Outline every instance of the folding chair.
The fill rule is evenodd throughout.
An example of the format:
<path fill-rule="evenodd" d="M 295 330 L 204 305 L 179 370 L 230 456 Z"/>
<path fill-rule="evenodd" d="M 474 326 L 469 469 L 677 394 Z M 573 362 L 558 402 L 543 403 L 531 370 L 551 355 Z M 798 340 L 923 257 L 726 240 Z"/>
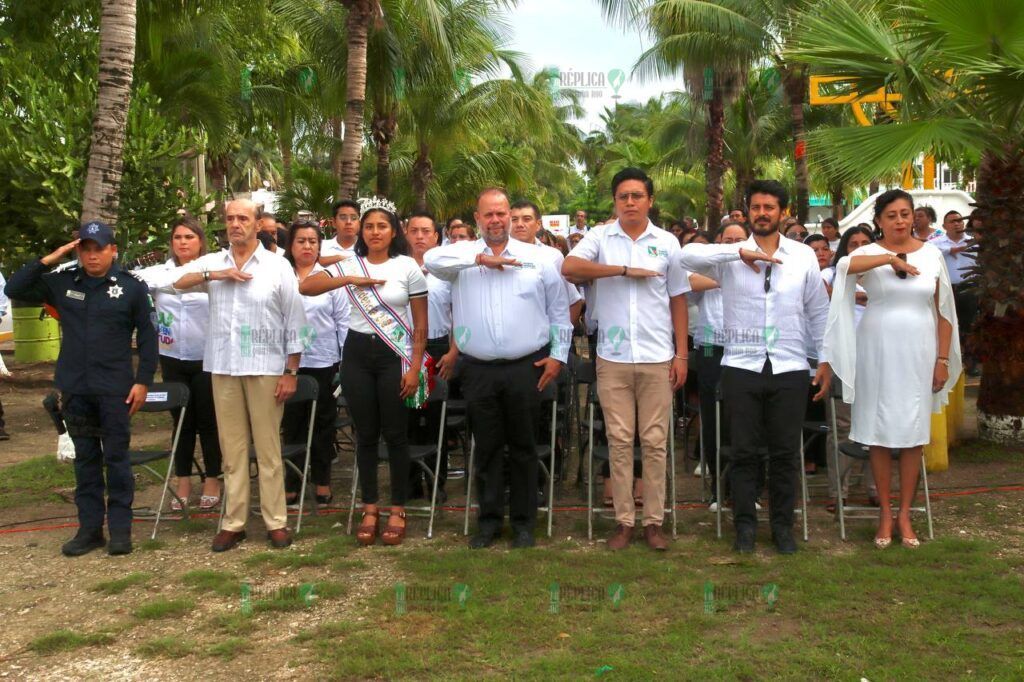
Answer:
<path fill-rule="evenodd" d="M 850 519 L 876 520 L 878 516 L 878 508 L 871 506 L 846 504 L 841 493 L 841 481 L 837 480 L 838 489 L 836 513 L 839 520 L 841 540 L 846 540 L 845 520 Z M 927 473 L 926 460 L 922 451 L 921 474 L 921 480 L 924 490 L 924 507 L 911 507 L 909 511 L 918 512 L 925 512 L 927 520 L 929 541 L 934 539 L 933 528 L 933 522 Z M 870 451 L 868 446 L 848 441 L 835 448 L 834 461 L 838 473 L 840 464 L 839 457 L 840 452 L 854 459 L 870 461 Z M 892 449 L 892 460 L 898 461 L 900 454 L 900 450 Z M 833 410 L 833 428 L 835 427 Z"/>
<path fill-rule="evenodd" d="M 728 463 L 724 470 L 721 465 L 723 459 L 730 460 L 733 450 L 732 446 L 722 446 L 721 441 L 722 419 L 721 413 L 723 398 L 721 383 L 716 388 L 716 437 L 717 455 L 715 464 L 716 468 L 716 532 L 718 539 L 722 538 L 722 513 L 733 509 L 724 507 L 724 502 L 722 486 L 723 475 L 727 474 L 731 468 L 732 462 Z M 807 504 L 808 496 L 806 474 L 804 466 L 804 458 L 803 439 L 801 436 L 800 443 L 798 468 L 800 477 L 801 495 L 800 507 L 793 512 L 801 517 L 803 538 L 805 542 L 809 540 L 809 531 L 807 519 Z M 764 460 L 769 454 L 767 448 L 758 448 L 758 457 Z M 768 475 L 771 476 L 770 465 Z"/>
<path fill-rule="evenodd" d="M 546 506 L 539 506 L 538 510 L 547 512 L 547 535 L 551 538 L 553 525 L 554 491 L 554 482 L 556 438 L 558 419 L 558 384 L 557 381 L 548 384 L 541 393 L 540 399 L 542 406 L 549 402 L 551 406 L 549 444 L 540 444 L 536 446 L 537 455 L 542 473 L 545 475 L 548 486 L 548 498 Z M 467 468 L 467 491 L 464 515 L 464 535 L 469 535 L 469 523 L 471 507 L 480 507 L 471 503 L 472 484 L 475 477 L 475 439 L 471 439 L 469 461 Z M 548 464 L 544 463 L 547 458 Z"/>
<path fill-rule="evenodd" d="M 588 539 L 593 539 L 593 516 L 606 510 L 602 507 L 594 507 L 594 488 L 596 483 L 594 473 L 594 459 L 605 461 L 610 459 L 610 446 L 594 446 L 594 433 L 597 423 L 595 419 L 595 407 L 599 402 L 596 385 L 596 366 L 592 363 L 580 367 L 580 383 L 588 384 L 587 399 L 588 428 L 587 449 L 587 460 L 588 466 L 587 479 L 587 499 Z M 668 461 L 666 466 L 667 482 L 666 510 L 670 512 L 672 523 L 672 535 L 674 539 L 677 535 L 676 480 L 674 423 L 674 409 L 668 413 L 667 436 Z M 633 452 L 634 461 L 642 461 L 642 448 L 634 445 Z"/>
<path fill-rule="evenodd" d="M 425 507 L 405 506 L 406 511 L 428 512 L 429 516 L 427 538 L 433 538 L 433 523 L 435 517 L 442 448 L 447 417 L 448 399 L 448 385 L 439 375 L 435 380 L 435 384 L 427 399 L 427 404 L 441 402 L 441 413 L 436 443 L 421 445 L 409 445 L 410 463 L 420 467 L 432 481 L 432 490 L 430 506 Z M 347 533 L 351 536 L 358 484 L 358 459 L 355 457 L 353 465 L 351 495 L 347 525 Z M 389 461 L 386 443 L 378 442 L 378 466 Z M 435 463 L 433 471 L 427 464 L 425 460 L 434 454 Z"/>
<path fill-rule="evenodd" d="M 314 429 L 316 407 L 318 399 L 318 384 L 311 376 L 299 374 L 297 378 L 295 393 L 286 401 L 286 405 L 309 403 L 309 421 L 305 443 L 281 443 L 281 455 L 285 467 L 290 468 L 302 478 L 299 499 L 298 517 L 296 524 L 296 534 L 300 533 L 310 462 L 311 446 Z M 250 444 L 249 455 L 250 468 L 254 466 L 258 477 L 258 460 L 254 444 Z M 226 485 L 222 500 L 219 528 L 222 524 L 224 514 L 227 504 L 227 491 Z M 301 470 L 294 460 L 298 459 L 304 454 L 304 462 Z"/>
<path fill-rule="evenodd" d="M 158 481 L 163 480 L 163 487 L 152 533 L 151 539 L 155 539 L 162 513 L 164 501 L 169 490 L 169 483 L 173 466 L 173 454 L 177 448 L 185 415 L 190 397 L 190 392 L 187 385 L 177 382 L 153 383 L 148 391 L 146 400 L 139 411 L 151 413 L 168 412 L 180 409 L 176 425 L 174 426 L 170 449 L 156 451 L 130 450 L 128 454 L 131 466 L 144 469 Z M 167 459 L 167 471 L 163 476 L 149 465 L 163 459 Z M 181 499 L 175 492 L 171 491 L 171 495 L 180 503 L 187 519 L 188 511 L 186 500 Z"/>

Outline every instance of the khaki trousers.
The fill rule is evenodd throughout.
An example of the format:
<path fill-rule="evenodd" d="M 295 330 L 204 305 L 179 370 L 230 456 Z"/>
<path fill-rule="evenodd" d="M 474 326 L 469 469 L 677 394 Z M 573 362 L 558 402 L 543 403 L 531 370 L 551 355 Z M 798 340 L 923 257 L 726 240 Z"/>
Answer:
<path fill-rule="evenodd" d="M 612 493 L 617 524 L 633 527 L 635 523 L 635 510 L 633 498 L 633 457 L 635 435 L 639 432 L 642 453 L 644 504 L 642 526 L 663 524 L 665 509 L 666 465 L 668 427 L 671 416 L 672 394 L 669 372 L 670 363 L 618 363 L 605 360 L 599 357 L 597 361 L 597 386 L 609 444 Z"/>
<path fill-rule="evenodd" d="M 285 528 L 287 524 L 283 463 L 281 453 L 280 428 L 284 405 L 278 403 L 274 396 L 279 376 L 233 376 L 213 374 L 212 384 L 220 446 L 222 453 L 226 500 L 222 529 L 234 532 L 243 530 L 248 519 L 250 499 L 249 456 L 250 443 L 254 444 L 259 468 L 259 485 L 261 510 L 267 531 Z"/>

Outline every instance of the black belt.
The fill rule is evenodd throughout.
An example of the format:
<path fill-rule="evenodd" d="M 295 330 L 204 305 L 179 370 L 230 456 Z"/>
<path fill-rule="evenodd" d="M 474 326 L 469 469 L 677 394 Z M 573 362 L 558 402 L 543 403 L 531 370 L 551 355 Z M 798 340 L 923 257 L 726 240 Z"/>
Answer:
<path fill-rule="evenodd" d="M 546 356 L 550 354 L 550 345 L 545 345 L 537 350 L 520 357 L 511 359 L 501 358 L 490 360 L 479 359 L 469 355 L 462 355 L 466 362 L 473 364 L 489 366 L 499 366 L 515 364 L 539 356 Z"/>

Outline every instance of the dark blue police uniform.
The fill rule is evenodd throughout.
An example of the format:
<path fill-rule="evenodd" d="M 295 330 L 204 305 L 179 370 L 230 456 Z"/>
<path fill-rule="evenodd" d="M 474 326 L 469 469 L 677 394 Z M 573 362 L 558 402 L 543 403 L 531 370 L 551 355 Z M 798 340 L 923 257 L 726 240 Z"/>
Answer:
<path fill-rule="evenodd" d="M 78 265 L 52 271 L 39 260 L 25 265 L 10 278 L 4 291 L 13 299 L 30 302 L 45 302 L 57 310 L 61 320 L 62 340 L 54 381 L 62 392 L 64 417 L 75 446 L 76 501 L 81 529 L 102 529 L 105 514 L 110 531 L 131 529 L 134 482 L 128 455 L 130 435 L 129 405 L 125 401 L 133 384 L 151 385 L 157 364 L 158 348 L 154 310 L 147 284 L 114 263 L 104 278 L 91 277 Z M 136 372 L 132 368 L 131 341 L 134 331 L 140 360 Z M 104 504 L 104 463 L 106 467 L 107 505 Z"/>

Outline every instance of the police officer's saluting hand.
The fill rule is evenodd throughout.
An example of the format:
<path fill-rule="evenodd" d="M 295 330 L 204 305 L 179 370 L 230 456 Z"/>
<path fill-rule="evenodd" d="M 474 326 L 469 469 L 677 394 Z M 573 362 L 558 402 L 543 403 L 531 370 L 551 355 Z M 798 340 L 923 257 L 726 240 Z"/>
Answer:
<path fill-rule="evenodd" d="M 147 285 L 116 263 L 117 249 L 112 229 L 103 223 L 91 222 L 82 227 L 79 238 L 18 269 L 7 284 L 6 293 L 15 300 L 47 303 L 58 311 L 62 329 L 62 341 L 55 374 L 55 383 L 62 392 L 63 413 L 75 446 L 76 501 L 80 526 L 78 534 L 61 549 L 66 556 L 77 556 L 107 544 L 102 531 L 105 519 L 110 530 L 109 554 L 128 554 L 131 550 L 131 531 L 134 484 L 129 458 L 130 418 L 144 403 L 156 369 L 158 349 L 154 310 Z M 79 263 L 50 272 L 50 268 L 75 251 Z M 131 354 L 133 333 L 140 358 L 137 369 L 133 368 Z"/>

